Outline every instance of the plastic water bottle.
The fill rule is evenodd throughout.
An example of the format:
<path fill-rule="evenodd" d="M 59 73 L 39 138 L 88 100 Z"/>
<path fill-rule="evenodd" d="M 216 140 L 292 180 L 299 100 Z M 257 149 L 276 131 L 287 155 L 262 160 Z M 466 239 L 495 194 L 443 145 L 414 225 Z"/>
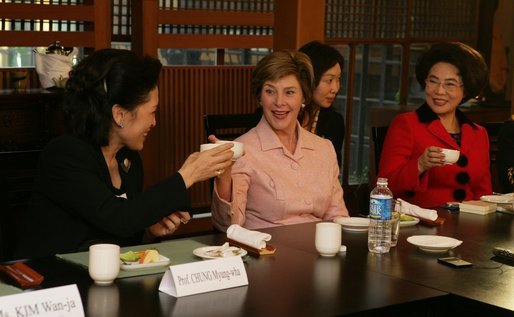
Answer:
<path fill-rule="evenodd" d="M 392 202 L 393 196 L 391 191 L 387 186 L 387 178 L 378 178 L 376 187 L 370 192 L 370 208 L 369 212 L 370 220 L 368 235 L 368 248 L 370 252 L 377 253 L 388 253 L 391 246 L 391 232 Z"/>

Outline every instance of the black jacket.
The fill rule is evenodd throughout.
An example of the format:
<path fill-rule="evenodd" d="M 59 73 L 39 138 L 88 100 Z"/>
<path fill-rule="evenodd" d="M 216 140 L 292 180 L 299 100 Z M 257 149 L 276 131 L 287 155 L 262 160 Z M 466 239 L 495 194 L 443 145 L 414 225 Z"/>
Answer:
<path fill-rule="evenodd" d="M 190 206 L 186 188 L 181 175 L 177 173 L 143 192 L 143 167 L 138 153 L 124 148 L 118 152 L 117 157 L 122 183 L 122 190 L 113 188 L 105 160 L 100 149 L 70 135 L 64 135 L 55 139 L 47 145 L 41 155 L 33 193 L 28 213 L 30 218 L 24 238 L 15 249 L 15 258 L 36 257 L 87 250 L 90 244 L 101 242 L 108 242 L 124 245 L 141 243 L 142 233 L 146 227 L 159 221 L 163 217 L 177 210 L 188 210 Z M 122 193 L 126 193 L 128 199 L 117 197 Z"/>
<path fill-rule="evenodd" d="M 341 168 L 342 160 L 342 154 L 341 154 L 345 133 L 345 125 L 343 117 L 340 113 L 336 112 L 332 107 L 328 108 L 320 108 L 320 111 L 318 119 L 317 128 L 316 134 L 331 141 L 334 147 L 337 157 L 339 167 Z"/>

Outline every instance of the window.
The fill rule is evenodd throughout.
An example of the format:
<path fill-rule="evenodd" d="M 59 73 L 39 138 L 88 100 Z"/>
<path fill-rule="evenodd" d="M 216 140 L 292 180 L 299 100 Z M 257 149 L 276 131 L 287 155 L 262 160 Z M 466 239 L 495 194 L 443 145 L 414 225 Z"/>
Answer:
<path fill-rule="evenodd" d="M 244 65 L 254 65 L 263 57 L 267 55 L 271 52 L 271 49 L 256 48 L 248 49 L 197 49 L 161 48 L 159 51 L 159 57 L 163 65 Z"/>
<path fill-rule="evenodd" d="M 68 20 L 46 20 L 42 19 L 28 20 L 23 20 L 0 18 L 0 30 L 33 31 L 84 31 L 84 26 L 83 22 Z M 44 51 L 46 47 L 0 47 L 0 67 L 4 68 L 11 67 L 35 67 L 34 50 L 40 51 Z M 0 0 L 0 2 L 11 3 L 27 3 L 46 4 L 50 5 L 55 4 L 62 4 L 73 5 L 78 3 L 82 3 L 82 0 Z M 53 43 L 47 43 L 50 45 Z M 61 44 L 66 45 L 66 43 Z"/>
<path fill-rule="evenodd" d="M 159 49 L 159 55 L 164 65 L 254 65 L 264 56 L 270 53 L 272 49 L 266 48 L 242 48 L 238 49 L 222 47 L 218 48 L 163 48 Z M 274 0 L 211 0 L 207 1 L 195 0 L 165 0 L 160 3 L 160 8 L 166 10 L 204 10 L 234 12 L 273 12 Z M 163 34 L 184 35 L 209 35 L 252 36 L 271 36 L 274 28 L 266 26 L 238 25 L 217 25 L 193 24 L 163 24 L 159 25 L 159 33 Z"/>

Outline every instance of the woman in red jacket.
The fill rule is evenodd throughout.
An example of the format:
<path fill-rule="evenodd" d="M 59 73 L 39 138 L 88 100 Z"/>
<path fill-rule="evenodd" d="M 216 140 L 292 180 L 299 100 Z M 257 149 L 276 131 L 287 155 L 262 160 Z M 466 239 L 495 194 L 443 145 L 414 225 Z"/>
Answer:
<path fill-rule="evenodd" d="M 422 207 L 435 207 L 443 205 L 447 202 L 478 199 L 482 195 L 490 194 L 492 190 L 491 183 L 488 134 L 484 128 L 470 121 L 458 108 L 460 104 L 480 94 L 487 82 L 487 67 L 481 55 L 474 49 L 462 43 L 441 43 L 434 45 L 419 57 L 416 67 L 416 77 L 425 93 L 425 103 L 414 112 L 397 115 L 392 121 L 387 134 L 381 156 L 378 176 L 388 178 L 390 188 L 395 196 Z M 444 148 L 461 151 L 459 159 L 456 164 L 446 164 L 443 152 Z"/>

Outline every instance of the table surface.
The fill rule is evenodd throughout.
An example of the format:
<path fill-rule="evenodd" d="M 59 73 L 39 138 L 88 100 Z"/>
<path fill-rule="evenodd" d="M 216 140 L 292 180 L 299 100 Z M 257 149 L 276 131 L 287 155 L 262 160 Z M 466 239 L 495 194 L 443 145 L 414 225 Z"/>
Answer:
<path fill-rule="evenodd" d="M 343 231 L 343 244 L 347 246 L 347 251 L 330 258 L 319 257 L 314 246 L 315 223 L 270 228 L 263 230 L 272 234 L 271 243 L 278 248 L 274 256 L 246 257 L 245 264 L 249 282 L 247 286 L 179 298 L 157 291 L 163 274 L 158 274 L 119 279 L 111 286 L 98 286 L 93 284 L 86 269 L 52 257 L 29 261 L 29 265 L 45 276 L 43 288 L 77 283 L 87 316 L 315 316 L 380 316 L 386 315 L 409 316 L 445 316 L 464 311 L 497 316 L 512 316 L 514 312 L 514 266 L 493 261 L 491 251 L 494 246 L 514 249 L 514 215 L 495 213 L 484 216 L 468 214 L 456 214 L 441 210 L 439 215 L 446 218 L 445 224 L 435 227 L 420 225 L 401 228 L 398 246 L 388 254 L 378 255 L 367 252 L 367 233 Z M 406 241 L 407 237 L 422 234 L 450 236 L 463 241 L 461 245 L 447 253 L 428 253 L 421 251 Z M 437 258 L 450 255 L 459 257 L 473 263 L 473 267 L 456 269 L 437 263 Z M 211 234 L 191 238 L 207 245 L 221 245 L 224 239 L 224 234 Z"/>

